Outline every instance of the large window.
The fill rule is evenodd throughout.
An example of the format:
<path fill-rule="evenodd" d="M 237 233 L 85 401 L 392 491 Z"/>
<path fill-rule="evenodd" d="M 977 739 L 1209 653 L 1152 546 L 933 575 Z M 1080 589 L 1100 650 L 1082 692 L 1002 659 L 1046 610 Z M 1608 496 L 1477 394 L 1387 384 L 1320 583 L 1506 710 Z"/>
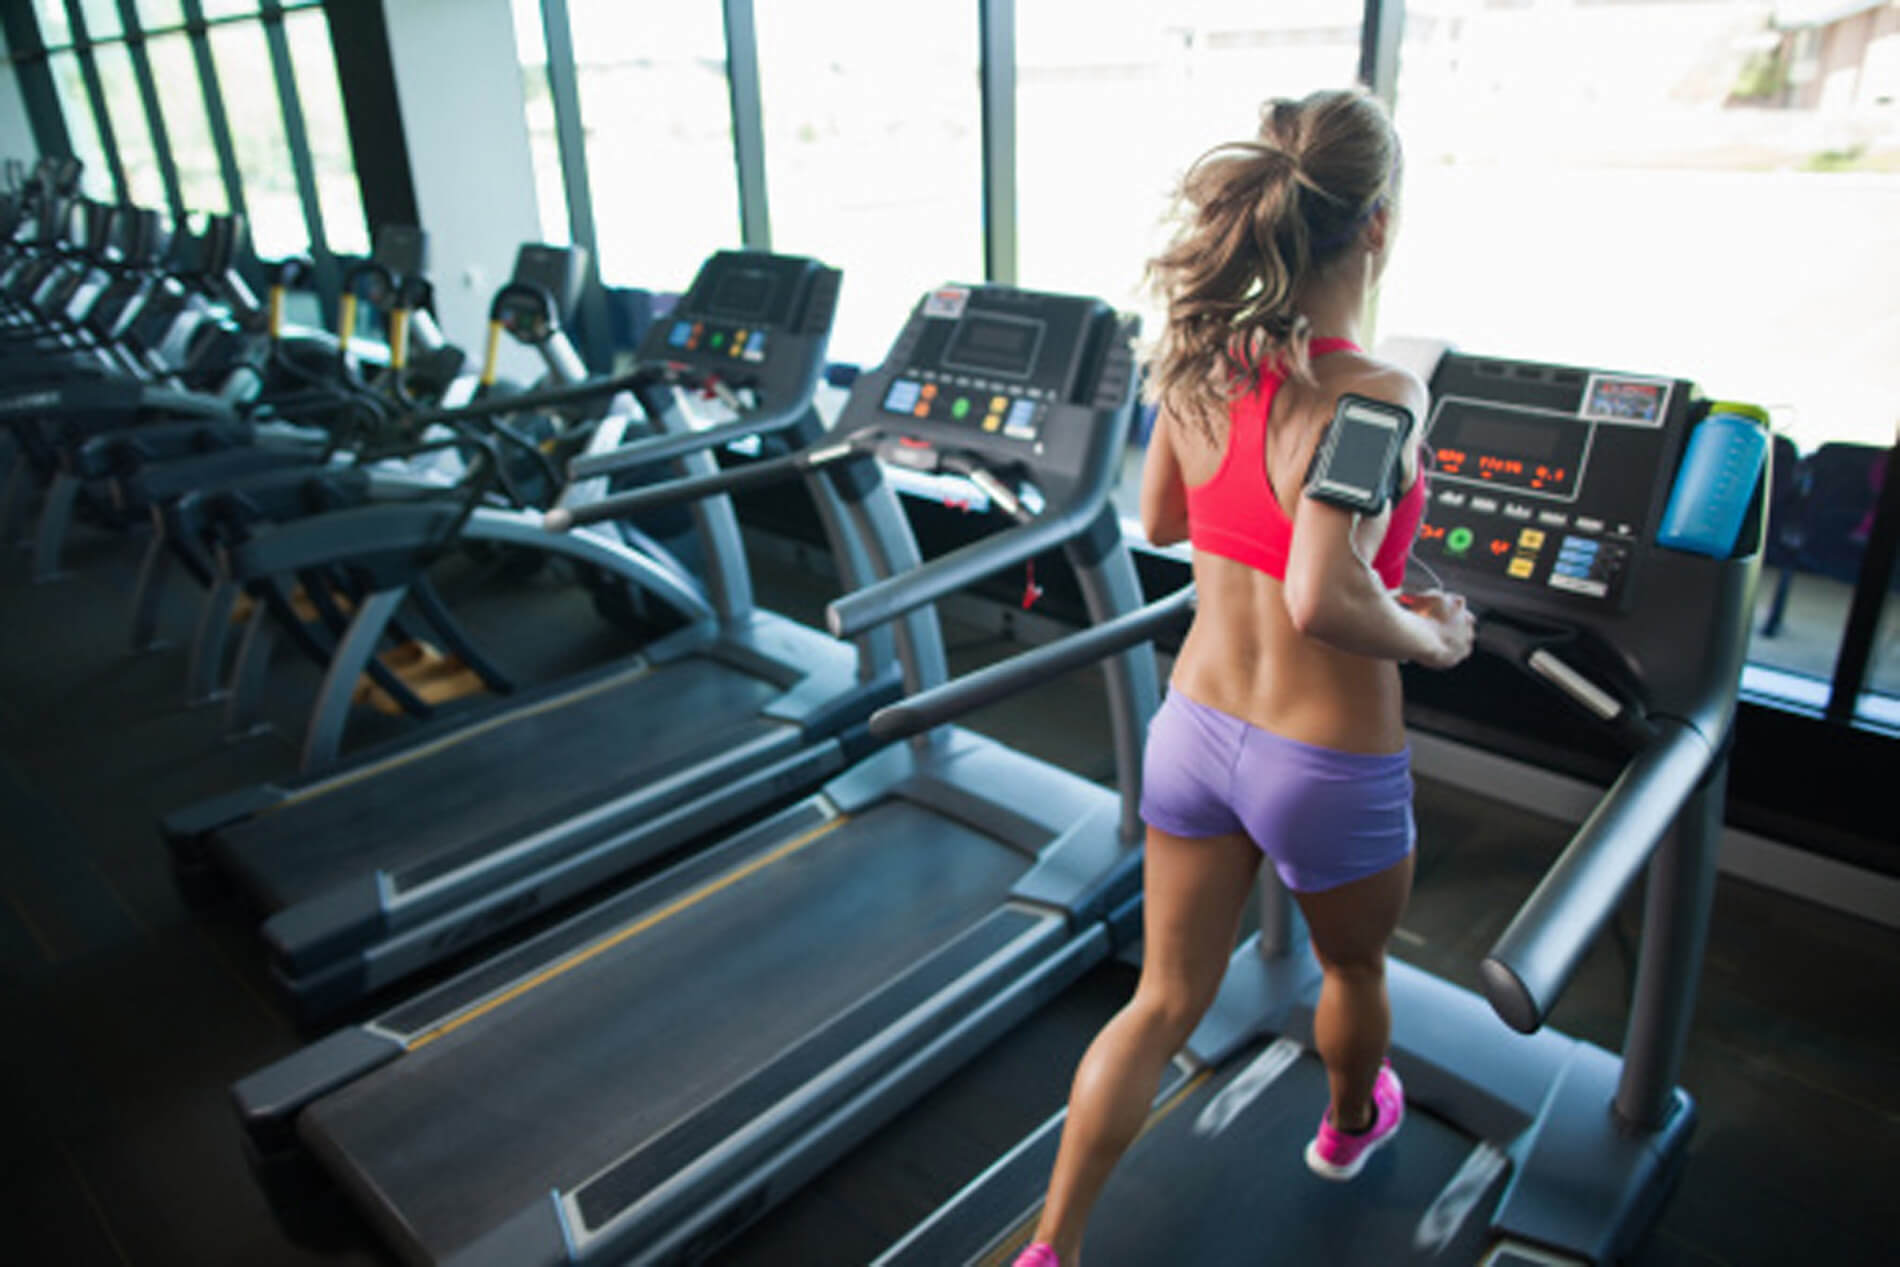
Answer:
<path fill-rule="evenodd" d="M 120 42 L 95 47 L 94 56 L 119 157 L 127 183 L 126 194 L 130 201 L 146 207 L 165 206 L 166 195 L 152 136 L 128 48 Z"/>
<path fill-rule="evenodd" d="M 73 157 L 81 162 L 81 193 L 96 199 L 113 200 L 115 194 L 104 148 L 86 92 L 82 69 L 75 54 L 67 51 L 51 53 L 48 58 L 48 68 L 63 115 Z"/>
<path fill-rule="evenodd" d="M 601 275 L 607 283 L 674 290 L 689 283 L 700 261 L 714 250 L 736 246 L 740 239 L 721 5 L 675 3 L 671 0 L 569 0 L 568 9 L 577 61 L 576 69 Z"/>
<path fill-rule="evenodd" d="M 1771 6 L 1735 3 L 1589 3 L 1500 5 L 1421 0 L 1407 5 L 1395 114 L 1408 152 L 1401 233 L 1380 301 L 1382 333 L 1429 333 L 1500 353 L 1685 375 L 1716 397 L 1758 402 L 1772 412 L 1788 474 L 1811 486 L 1825 448 L 1826 477 L 1892 445 L 1900 377 L 1900 179 L 1900 5 Z M 1807 538 L 1778 612 L 1772 568 L 1750 657 L 1759 665 L 1824 682 L 1832 673 L 1854 579 L 1846 559 L 1819 558 L 1816 524 L 1848 508 L 1790 495 L 1776 511 L 1811 521 L 1776 526 Z"/>
<path fill-rule="evenodd" d="M 294 70 L 328 249 L 337 253 L 367 254 L 370 245 L 326 17 L 320 11 L 310 10 L 286 16 L 283 26 Z"/>
<path fill-rule="evenodd" d="M 964 0 L 888 4 L 873 0 L 777 0 L 756 6 L 768 200 L 774 249 L 815 256 L 845 271 L 838 318 L 831 343 L 834 357 L 879 361 L 920 293 L 943 282 L 983 280 L 981 124 L 977 6 Z"/>
<path fill-rule="evenodd" d="M 260 24 L 234 22 L 211 27 L 209 41 L 229 123 L 231 138 L 242 179 L 252 244 L 263 258 L 280 257 L 307 250 L 310 241 L 265 35 Z"/>
<path fill-rule="evenodd" d="M 230 209 L 202 92 L 194 90 L 198 75 L 189 37 L 181 32 L 151 37 L 145 44 L 154 79 L 158 85 L 167 138 L 178 178 L 183 209 L 193 212 L 225 213 Z"/>
<path fill-rule="evenodd" d="M 367 235 L 329 33 L 320 0 L 199 0 L 191 12 L 182 0 L 136 0 L 137 29 L 127 30 L 119 0 L 77 0 L 81 23 L 73 24 L 65 0 L 34 0 L 34 13 L 74 153 L 86 165 L 82 186 L 93 197 L 185 212 L 227 212 L 242 199 L 255 249 L 265 257 L 309 250 L 316 225 L 328 250 L 352 252 L 367 250 Z M 302 117 L 309 155 L 292 155 L 287 143 L 287 111 Z M 280 21 L 290 74 L 280 83 L 268 24 Z M 85 81 L 88 70 L 96 75 L 106 119 L 98 119 Z M 315 206 L 305 206 L 297 163 L 306 156 Z M 140 86 L 146 70 L 156 91 L 151 101 Z M 236 171 L 227 172 L 219 151 L 229 148 Z M 116 185 L 109 160 L 115 158 L 124 184 Z M 115 153 L 107 156 L 102 138 L 109 134 Z M 191 18 L 203 18 L 206 26 L 187 27 Z"/>
<path fill-rule="evenodd" d="M 1206 1 L 1160 5 L 1137 0 L 1017 0 L 1017 175 L 1021 282 L 1028 285 L 1089 293 L 1152 318 L 1159 316 L 1142 286 L 1145 263 L 1162 247 L 1172 197 L 1187 166 L 1215 144 L 1253 136 L 1264 100 L 1353 84 L 1359 53 L 1362 0 L 1332 0 L 1294 5 L 1238 5 Z"/>
<path fill-rule="evenodd" d="M 521 67 L 525 111 L 543 241 L 565 245 L 571 241 L 569 209 L 560 158 L 556 116 L 549 70 L 540 0 L 513 0 L 517 54 Z"/>

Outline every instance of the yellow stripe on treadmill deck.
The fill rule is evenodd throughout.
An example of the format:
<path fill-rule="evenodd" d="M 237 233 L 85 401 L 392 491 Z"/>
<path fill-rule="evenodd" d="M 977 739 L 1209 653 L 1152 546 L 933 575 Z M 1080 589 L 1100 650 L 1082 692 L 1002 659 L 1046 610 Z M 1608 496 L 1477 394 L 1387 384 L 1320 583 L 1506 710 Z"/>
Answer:
<path fill-rule="evenodd" d="M 612 690 L 651 674 L 652 666 L 642 663 L 629 670 L 585 688 L 560 695 L 530 706 L 506 711 L 472 725 L 451 732 L 432 741 L 406 749 L 390 757 L 318 782 L 291 794 L 260 812 L 262 816 L 341 789 L 391 769 L 399 768 L 503 726 Z"/>
<path fill-rule="evenodd" d="M 805 847 L 847 822 L 851 815 L 841 814 L 708 883 L 678 898 L 601 941 L 588 946 L 538 972 L 479 1005 L 440 1024 L 406 1043 L 406 1050 L 413 1051 L 452 1032 L 580 966 L 619 945 L 698 904 Z"/>

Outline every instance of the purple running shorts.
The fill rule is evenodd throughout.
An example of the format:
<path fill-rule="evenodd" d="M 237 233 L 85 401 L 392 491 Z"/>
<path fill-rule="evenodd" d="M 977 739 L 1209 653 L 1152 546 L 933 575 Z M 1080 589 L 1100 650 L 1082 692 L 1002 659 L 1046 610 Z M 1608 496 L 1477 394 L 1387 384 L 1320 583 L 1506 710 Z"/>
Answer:
<path fill-rule="evenodd" d="M 1172 835 L 1193 838 L 1244 832 L 1262 849 L 1287 887 L 1297 892 L 1323 891 L 1382 872 L 1403 860 L 1416 844 L 1409 749 L 1393 754 L 1358 754 L 1312 745 L 1273 734 L 1171 689 L 1150 725 L 1145 752 L 1141 812 L 1146 824 Z"/>

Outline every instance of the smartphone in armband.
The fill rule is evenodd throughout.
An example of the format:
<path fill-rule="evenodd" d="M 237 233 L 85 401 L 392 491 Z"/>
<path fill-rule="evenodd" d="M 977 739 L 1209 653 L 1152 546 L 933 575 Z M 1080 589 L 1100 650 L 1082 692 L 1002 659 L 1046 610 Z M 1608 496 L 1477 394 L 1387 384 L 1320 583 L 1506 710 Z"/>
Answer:
<path fill-rule="evenodd" d="M 1414 424 L 1412 413 L 1402 406 L 1349 393 L 1340 396 L 1334 415 L 1315 452 L 1305 477 L 1304 494 L 1320 501 L 1368 515 L 1378 515 L 1396 492 L 1403 473 L 1402 456 Z"/>

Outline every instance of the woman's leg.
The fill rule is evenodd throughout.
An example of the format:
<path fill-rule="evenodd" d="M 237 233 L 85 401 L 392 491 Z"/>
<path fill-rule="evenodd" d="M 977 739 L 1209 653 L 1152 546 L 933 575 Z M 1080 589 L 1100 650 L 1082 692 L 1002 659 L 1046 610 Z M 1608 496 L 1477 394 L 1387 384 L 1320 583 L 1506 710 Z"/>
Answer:
<path fill-rule="evenodd" d="M 1408 853 L 1402 861 L 1382 872 L 1326 891 L 1294 894 L 1306 920 L 1324 976 L 1314 1022 L 1316 1046 L 1329 1074 L 1332 1122 L 1340 1129 L 1354 1131 L 1368 1127 L 1373 1112 L 1372 1089 L 1389 1044 L 1391 1023 L 1385 976 L 1385 948 L 1404 911 L 1411 888 L 1415 853 Z"/>
<path fill-rule="evenodd" d="M 1241 833 L 1193 839 L 1175 836 L 1149 828 L 1144 861 L 1143 964 L 1135 996 L 1097 1036 L 1077 1068 L 1054 1173 L 1034 1239 L 1052 1244 L 1064 1267 L 1077 1267 L 1085 1219 L 1116 1163 L 1142 1127 L 1165 1066 L 1185 1042 L 1214 999 L 1237 938 L 1241 915 L 1261 858 L 1258 848 Z"/>

